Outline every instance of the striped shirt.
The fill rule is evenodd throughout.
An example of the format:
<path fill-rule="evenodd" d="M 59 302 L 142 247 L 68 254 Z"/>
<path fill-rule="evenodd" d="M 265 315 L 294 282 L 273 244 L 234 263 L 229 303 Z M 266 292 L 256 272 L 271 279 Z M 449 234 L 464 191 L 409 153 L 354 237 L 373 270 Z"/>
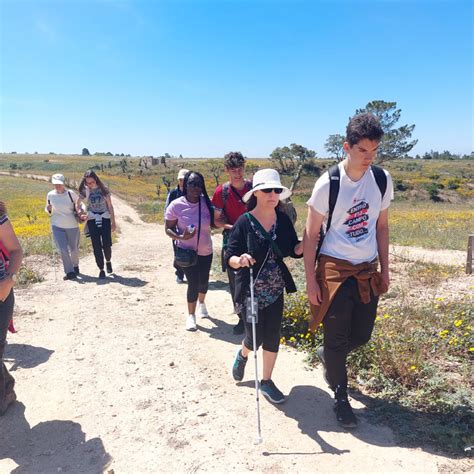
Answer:
<path fill-rule="evenodd" d="M 8 267 L 8 254 L 1 241 L 0 242 L 0 281 L 4 280 L 6 277 L 6 275 Z M 6 222 L 8 221 L 8 217 L 5 213 L 4 215 L 0 216 L 0 225 L 2 225 Z"/>

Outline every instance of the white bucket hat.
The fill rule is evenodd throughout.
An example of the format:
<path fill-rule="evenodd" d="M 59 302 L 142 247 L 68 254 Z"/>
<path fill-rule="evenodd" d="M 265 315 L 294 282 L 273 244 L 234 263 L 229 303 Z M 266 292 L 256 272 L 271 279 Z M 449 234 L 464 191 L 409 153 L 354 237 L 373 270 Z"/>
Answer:
<path fill-rule="evenodd" d="M 60 184 L 64 185 L 65 183 L 65 179 L 64 175 L 60 174 L 54 174 L 51 179 L 52 184 Z"/>
<path fill-rule="evenodd" d="M 184 179 L 186 174 L 187 174 L 189 170 L 185 169 L 181 169 L 178 174 L 178 179 L 177 177 L 178 181 L 180 179 Z"/>
<path fill-rule="evenodd" d="M 291 192 L 288 188 L 281 184 L 280 176 L 277 170 L 271 169 L 263 169 L 256 172 L 253 177 L 252 189 L 245 194 L 242 198 L 244 202 L 248 202 L 254 192 L 262 189 L 279 188 L 283 190 L 281 194 L 279 194 L 279 200 L 285 200 L 291 196 Z"/>

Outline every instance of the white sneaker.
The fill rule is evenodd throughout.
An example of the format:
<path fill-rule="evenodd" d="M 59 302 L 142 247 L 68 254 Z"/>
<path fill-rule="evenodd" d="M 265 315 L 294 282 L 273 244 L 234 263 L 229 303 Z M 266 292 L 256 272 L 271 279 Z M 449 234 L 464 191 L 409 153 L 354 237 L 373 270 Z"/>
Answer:
<path fill-rule="evenodd" d="M 209 317 L 209 316 L 205 303 L 198 303 L 198 308 L 197 312 L 199 317 L 202 318 L 204 318 Z"/>
<path fill-rule="evenodd" d="M 186 330 L 189 331 L 195 331 L 197 330 L 196 321 L 196 317 L 194 314 L 190 314 L 187 316 L 186 323 Z"/>

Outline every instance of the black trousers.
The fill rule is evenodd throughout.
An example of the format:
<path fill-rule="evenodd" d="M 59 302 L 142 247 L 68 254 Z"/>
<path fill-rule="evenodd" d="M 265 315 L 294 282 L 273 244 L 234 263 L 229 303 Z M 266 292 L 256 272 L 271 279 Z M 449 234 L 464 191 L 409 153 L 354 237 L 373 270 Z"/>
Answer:
<path fill-rule="evenodd" d="M 324 330 L 324 351 L 328 381 L 333 388 L 339 385 L 345 387 L 347 386 L 347 375 L 346 362 L 348 353 L 366 343 L 370 340 L 375 321 L 378 302 L 378 298 L 371 293 L 371 301 L 366 304 L 361 302 L 356 279 L 351 277 L 344 282 L 337 292 L 324 318 L 323 324 Z"/>
<path fill-rule="evenodd" d="M 209 275 L 212 262 L 213 254 L 206 256 L 198 256 L 198 260 L 196 265 L 189 267 L 184 267 L 183 270 L 188 282 L 187 295 L 187 302 L 190 303 L 196 302 L 198 298 L 198 293 L 207 293 L 209 280 Z"/>
<path fill-rule="evenodd" d="M 0 412 L 2 412 L 4 408 L 5 395 L 13 390 L 15 381 L 8 371 L 3 361 L 4 350 L 6 345 L 6 340 L 9 323 L 13 315 L 14 299 L 13 289 L 7 298 L 4 302 L 0 302 Z"/>
<path fill-rule="evenodd" d="M 184 279 L 184 272 L 182 268 L 177 265 L 173 262 L 173 265 L 175 269 L 175 275 L 182 280 Z M 173 249 L 173 255 L 175 252 L 176 246 L 175 241 L 172 241 Z"/>
<path fill-rule="evenodd" d="M 104 270 L 104 256 L 106 261 L 110 261 L 112 253 L 111 220 L 107 218 L 103 218 L 100 228 L 97 224 L 95 220 L 88 220 L 87 222 L 92 244 L 96 263 L 100 270 Z"/>
<path fill-rule="evenodd" d="M 276 301 L 262 310 L 258 310 L 258 322 L 256 325 L 256 336 L 257 350 L 261 345 L 264 350 L 275 353 L 279 351 L 281 322 L 282 322 L 284 303 L 283 292 Z M 246 321 L 245 314 L 246 310 L 244 305 L 243 313 L 245 330 L 245 335 L 244 344 L 249 350 L 253 350 L 253 346 L 252 323 Z"/>

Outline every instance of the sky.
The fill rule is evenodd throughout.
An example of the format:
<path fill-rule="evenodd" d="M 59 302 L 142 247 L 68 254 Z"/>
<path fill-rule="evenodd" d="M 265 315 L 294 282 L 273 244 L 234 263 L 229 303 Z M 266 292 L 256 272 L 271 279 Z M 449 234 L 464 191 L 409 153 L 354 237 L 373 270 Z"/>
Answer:
<path fill-rule="evenodd" d="M 0 152 L 79 153 L 85 146 L 91 152 L 129 153 L 136 156 L 169 154 L 190 157 L 219 157 L 230 151 L 240 151 L 249 157 L 267 157 L 275 147 L 298 143 L 316 151 L 319 156 L 327 156 L 323 146 L 329 134 L 344 133 L 349 116 L 372 100 L 394 101 L 403 112 L 398 125 L 415 124 L 413 138 L 419 139 L 412 155 L 432 150 L 470 153 L 473 149 L 473 2 L 469 0 L 335 0 L 331 1 L 229 0 L 132 0 L 126 1 L 104 0 L 0 0 Z"/>

